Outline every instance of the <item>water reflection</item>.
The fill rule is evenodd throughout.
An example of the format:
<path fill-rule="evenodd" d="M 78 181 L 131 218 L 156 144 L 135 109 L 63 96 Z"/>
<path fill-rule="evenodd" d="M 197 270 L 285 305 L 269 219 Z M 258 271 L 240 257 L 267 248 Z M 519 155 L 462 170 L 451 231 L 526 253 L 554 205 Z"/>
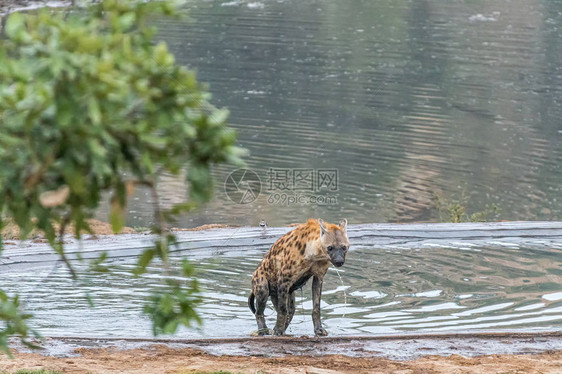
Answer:
<path fill-rule="evenodd" d="M 250 150 L 249 167 L 257 171 L 265 185 L 269 168 L 338 168 L 340 180 L 336 205 L 271 205 L 266 191 L 251 205 L 236 205 L 227 199 L 221 184 L 232 168 L 219 166 L 215 171 L 217 183 L 215 199 L 201 212 L 184 218 L 179 224 L 193 226 L 209 222 L 254 225 L 264 218 L 272 225 L 282 225 L 315 215 L 338 220 L 342 215 L 354 222 L 437 220 L 430 203 L 435 192 L 458 197 L 464 190 L 474 211 L 494 202 L 501 208 L 501 218 L 511 220 L 561 219 L 559 199 L 561 180 L 562 92 L 561 1 L 503 1 L 472 3 L 460 1 L 298 1 L 228 2 L 215 0 L 189 2 L 192 21 L 159 21 L 160 37 L 169 43 L 179 62 L 197 69 L 201 80 L 210 83 L 216 105 L 230 107 L 232 123 L 240 132 L 240 144 Z M 141 190 L 134 203 L 128 224 L 145 227 L 152 218 Z M 165 197 L 172 200 L 185 198 L 184 185 L 170 180 L 163 188 Z"/>

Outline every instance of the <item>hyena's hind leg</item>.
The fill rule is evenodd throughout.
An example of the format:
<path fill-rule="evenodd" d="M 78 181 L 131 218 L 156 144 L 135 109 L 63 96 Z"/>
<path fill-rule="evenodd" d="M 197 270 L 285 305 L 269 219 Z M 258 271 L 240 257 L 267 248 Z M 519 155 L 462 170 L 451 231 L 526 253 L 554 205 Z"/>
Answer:
<path fill-rule="evenodd" d="M 287 308 L 288 310 L 287 317 L 285 323 L 285 330 L 286 330 L 292 319 L 294 315 L 295 311 L 295 296 L 294 292 L 289 295 Z M 278 309 L 278 298 L 276 292 L 270 290 L 270 297 L 276 311 L 276 312 L 280 311 Z"/>
<path fill-rule="evenodd" d="M 256 311 L 255 315 L 258 327 L 258 335 L 269 335 L 271 331 L 267 328 L 265 320 L 264 313 L 269 295 L 269 288 L 267 282 L 261 282 L 263 283 L 256 284 L 253 291 L 255 296 L 256 307 Z"/>
<path fill-rule="evenodd" d="M 276 312 L 278 312 L 278 299 L 277 294 L 275 288 L 270 288 L 269 291 L 269 296 L 272 303 Z"/>
<path fill-rule="evenodd" d="M 295 293 L 293 292 L 288 296 L 287 316 L 286 320 L 285 329 L 286 330 L 293 318 L 295 311 Z"/>

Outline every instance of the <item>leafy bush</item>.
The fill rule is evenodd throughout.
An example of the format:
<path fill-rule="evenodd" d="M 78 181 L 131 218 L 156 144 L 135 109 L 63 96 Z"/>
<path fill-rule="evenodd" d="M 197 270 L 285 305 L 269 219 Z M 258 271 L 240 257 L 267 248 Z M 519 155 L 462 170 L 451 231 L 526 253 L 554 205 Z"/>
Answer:
<path fill-rule="evenodd" d="M 27 320 L 32 316 L 28 314 L 22 314 L 19 309 L 19 299 L 17 296 L 10 298 L 2 291 L 0 289 L 0 321 L 5 321 L 5 327 L 0 330 L 0 350 L 10 354 L 8 347 L 8 338 L 13 335 L 16 335 L 20 337 L 22 342 L 29 347 L 36 347 L 29 339 L 31 337 L 38 336 L 38 334 L 27 326 Z"/>
<path fill-rule="evenodd" d="M 142 256 L 136 273 L 141 274 L 153 258 L 161 258 L 169 275 L 168 251 L 174 240 L 165 233 L 165 224 L 175 214 L 188 210 L 209 199 L 212 195 L 210 168 L 214 163 L 241 163 L 242 150 L 235 146 L 236 133 L 225 124 L 229 112 L 215 108 L 208 103 L 210 95 L 197 80 L 193 72 L 177 64 L 164 42 L 153 43 L 155 30 L 147 25 L 147 17 L 153 14 L 178 15 L 176 7 L 168 1 L 138 2 L 119 0 L 105 0 L 87 9 L 62 12 L 43 10 L 35 14 L 10 14 L 5 26 L 6 39 L 0 46 L 0 229 L 8 218 L 20 227 L 23 236 L 36 229 L 43 231 L 48 242 L 67 264 L 72 274 L 77 276 L 65 255 L 62 237 L 68 224 L 75 226 L 76 237 L 89 229 L 87 221 L 99 204 L 104 192 L 111 192 L 110 221 L 116 233 L 124 226 L 127 198 L 137 185 L 152 190 L 157 227 L 153 230 L 159 235 L 155 247 Z M 156 188 L 159 172 L 179 174 L 186 166 L 190 200 L 166 212 L 160 210 Z M 186 325 L 195 315 L 182 316 L 186 300 L 192 300 L 197 284 L 179 285 L 169 278 L 171 297 L 160 306 L 177 310 L 172 319 L 160 318 L 167 326 L 154 326 L 155 331 L 175 332 L 176 321 Z M 159 315 L 158 311 L 151 309 L 151 315 Z"/>

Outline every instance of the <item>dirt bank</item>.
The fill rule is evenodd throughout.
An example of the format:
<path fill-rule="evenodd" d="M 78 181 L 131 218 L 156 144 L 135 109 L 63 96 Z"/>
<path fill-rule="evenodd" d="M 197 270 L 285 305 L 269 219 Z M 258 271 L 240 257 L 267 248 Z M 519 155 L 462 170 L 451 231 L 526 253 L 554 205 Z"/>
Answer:
<path fill-rule="evenodd" d="M 71 4 L 71 0 L 0 0 L 0 16 L 6 14 L 19 10 L 25 10 L 39 8 L 46 6 L 53 7 L 60 7 L 67 6 Z"/>
<path fill-rule="evenodd" d="M 90 219 L 87 221 L 94 235 L 114 235 L 111 224 L 94 219 Z M 8 222 L 2 230 L 2 236 L 4 240 L 17 240 L 20 238 L 20 234 L 19 227 L 13 223 Z M 41 232 L 33 232 L 29 234 L 29 238 L 36 240 L 40 240 L 44 238 L 44 234 Z M 130 234 L 137 232 L 132 228 L 128 227 L 124 227 L 120 233 Z M 68 227 L 65 232 L 67 234 L 74 234 L 74 227 Z M 59 226 L 55 225 L 57 231 Z"/>
<path fill-rule="evenodd" d="M 175 373 L 213 372 L 221 370 L 236 373 L 424 373 L 559 373 L 562 369 L 562 351 L 531 355 L 492 355 L 469 358 L 457 355 L 447 357 L 429 356 L 412 361 L 394 361 L 382 358 L 356 358 L 340 355 L 332 355 L 316 357 L 308 356 L 294 356 L 270 358 L 254 356 L 214 356 L 195 349 L 174 349 L 160 344 L 148 347 L 123 351 L 111 349 L 78 349 L 79 357 L 67 357 L 61 358 L 41 355 L 36 353 L 15 353 L 15 359 L 11 360 L 5 356 L 0 356 L 0 370 L 11 372 L 21 368 L 35 369 L 44 368 L 58 370 L 64 373 Z"/>
<path fill-rule="evenodd" d="M 94 235 L 114 235 L 111 224 L 109 223 L 94 219 L 89 219 L 87 221 Z M 15 224 L 7 222 L 2 230 L 2 235 L 5 240 L 18 240 L 20 236 L 19 228 Z M 223 224 L 208 224 L 192 228 L 172 228 L 169 230 L 173 232 L 192 231 L 201 231 L 215 229 L 237 227 Z M 117 234 L 132 234 L 142 232 L 148 232 L 151 231 L 147 228 L 139 230 L 129 227 L 125 227 Z M 43 238 L 44 234 L 40 232 L 33 232 L 28 236 L 32 239 L 39 240 Z M 74 234 L 74 227 L 70 227 L 64 232 L 67 234 Z M 56 224 L 55 227 L 58 231 L 58 227 Z"/>

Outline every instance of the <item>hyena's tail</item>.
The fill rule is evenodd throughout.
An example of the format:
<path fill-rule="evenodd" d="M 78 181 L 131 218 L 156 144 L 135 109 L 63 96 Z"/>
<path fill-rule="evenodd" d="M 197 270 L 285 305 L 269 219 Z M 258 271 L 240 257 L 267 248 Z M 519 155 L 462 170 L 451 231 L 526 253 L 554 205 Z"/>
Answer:
<path fill-rule="evenodd" d="M 254 305 L 255 296 L 253 292 L 252 292 L 249 297 L 248 300 L 248 305 L 253 314 L 257 313 Z"/>

